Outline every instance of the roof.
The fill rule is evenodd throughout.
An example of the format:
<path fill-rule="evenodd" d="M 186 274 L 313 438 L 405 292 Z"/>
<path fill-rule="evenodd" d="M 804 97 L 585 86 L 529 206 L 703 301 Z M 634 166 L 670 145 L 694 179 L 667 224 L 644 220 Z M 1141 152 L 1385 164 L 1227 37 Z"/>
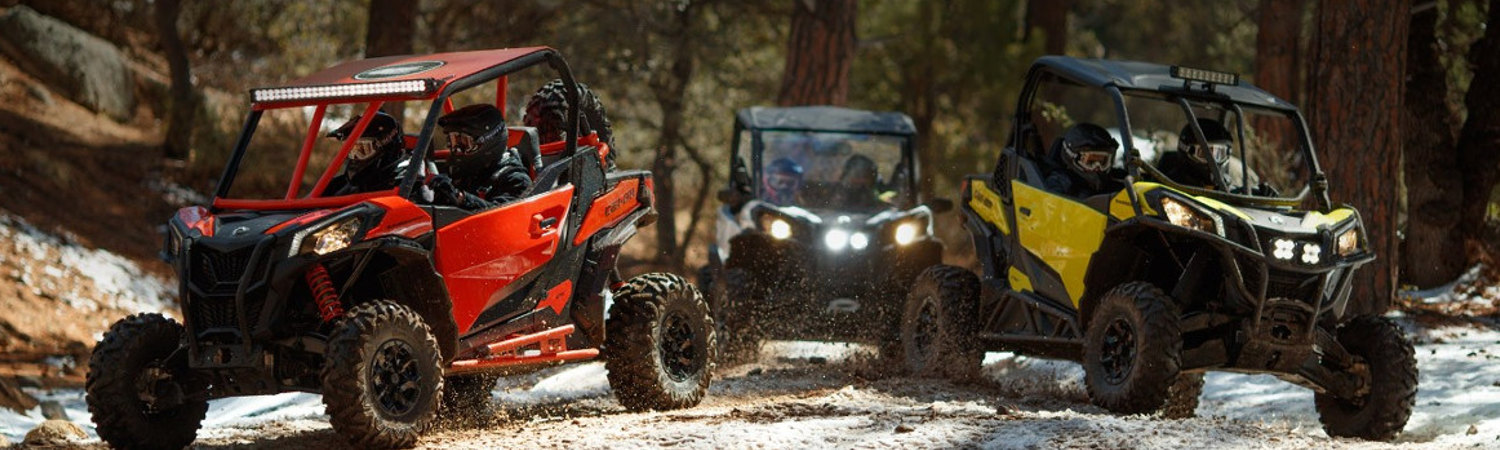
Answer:
<path fill-rule="evenodd" d="M 916 130 L 911 118 L 899 112 L 876 112 L 829 106 L 802 106 L 800 107 L 753 107 L 741 109 L 737 113 L 737 119 L 745 128 L 764 129 L 903 135 L 915 135 Z"/>
<path fill-rule="evenodd" d="M 1096 87 L 1112 85 L 1124 90 L 1133 90 L 1181 93 L 1184 80 L 1170 76 L 1171 66 L 1147 62 L 1092 59 L 1083 59 L 1061 56 L 1043 56 L 1035 62 L 1033 69 L 1044 67 L 1079 82 Z M 1235 85 L 1214 85 L 1213 92 L 1236 103 L 1280 110 L 1296 110 L 1295 105 L 1241 80 Z M 1196 89 L 1193 93 L 1203 93 Z"/>
<path fill-rule="evenodd" d="M 381 57 L 344 62 L 275 87 L 260 88 L 255 90 L 366 84 L 405 81 L 425 81 L 430 88 L 418 94 L 392 95 L 385 99 L 423 99 L 432 97 L 454 82 L 529 55 L 551 50 L 547 47 L 514 48 Z M 344 97 L 322 97 L 321 101 L 325 103 L 342 101 Z M 347 98 L 362 101 L 371 100 L 369 96 Z M 290 101 L 268 101 L 259 103 L 295 103 Z"/>

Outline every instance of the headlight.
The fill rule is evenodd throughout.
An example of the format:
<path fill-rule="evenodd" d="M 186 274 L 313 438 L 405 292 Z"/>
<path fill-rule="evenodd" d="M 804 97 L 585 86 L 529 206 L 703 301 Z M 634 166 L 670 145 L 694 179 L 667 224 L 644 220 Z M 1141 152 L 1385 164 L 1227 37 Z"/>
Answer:
<path fill-rule="evenodd" d="M 918 233 L 918 225 L 913 223 L 902 223 L 895 228 L 894 239 L 898 245 L 906 245 L 916 240 Z"/>
<path fill-rule="evenodd" d="M 1295 255 L 1295 242 L 1286 239 L 1276 238 L 1272 242 L 1274 248 L 1272 253 L 1275 258 L 1282 260 L 1291 260 Z"/>
<path fill-rule="evenodd" d="M 1222 235 L 1219 230 L 1218 218 L 1210 213 L 1196 209 L 1175 198 L 1163 196 L 1161 200 L 1162 209 L 1171 224 L 1208 233 Z"/>
<path fill-rule="evenodd" d="M 775 239 L 782 240 L 789 238 L 792 234 L 792 229 L 789 223 L 782 219 L 771 219 L 768 229 L 769 234 Z"/>
<path fill-rule="evenodd" d="M 321 255 L 344 249 L 350 245 L 359 231 L 362 222 L 359 217 L 350 217 L 323 227 L 308 235 L 300 233 L 294 238 L 294 248 L 297 254 L 310 252 Z"/>
<path fill-rule="evenodd" d="M 1303 253 L 1301 259 L 1302 262 L 1306 264 L 1318 264 L 1321 256 L 1321 247 L 1316 244 L 1308 243 L 1303 246 Z"/>
<path fill-rule="evenodd" d="M 1347 230 L 1340 234 L 1336 240 L 1336 247 L 1337 251 L 1340 256 L 1347 256 L 1359 251 L 1359 244 L 1358 227 Z"/>
<path fill-rule="evenodd" d="M 861 250 L 867 247 L 869 242 L 867 234 L 856 232 L 849 236 L 849 244 L 852 249 L 857 250 Z"/>
<path fill-rule="evenodd" d="M 849 243 L 850 235 L 847 231 L 840 229 L 832 229 L 825 236 L 825 243 L 828 248 L 836 251 L 841 250 Z"/>

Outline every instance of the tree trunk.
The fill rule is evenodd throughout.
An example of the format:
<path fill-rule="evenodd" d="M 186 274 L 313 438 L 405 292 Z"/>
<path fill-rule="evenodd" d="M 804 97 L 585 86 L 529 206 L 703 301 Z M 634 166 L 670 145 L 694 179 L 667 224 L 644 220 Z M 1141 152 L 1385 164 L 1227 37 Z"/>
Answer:
<path fill-rule="evenodd" d="M 855 49 L 856 0 L 794 0 L 786 64 L 778 104 L 783 106 L 806 105 L 846 105 L 849 86 L 849 73 Z"/>
<path fill-rule="evenodd" d="M 1408 41 L 1402 131 L 1405 177 L 1408 199 L 1408 216 L 1405 238 L 1401 251 L 1401 273 L 1403 281 L 1425 289 L 1455 280 L 1465 270 L 1465 260 L 1455 256 L 1464 254 L 1463 236 L 1452 231 L 1458 227 L 1463 197 L 1453 129 L 1454 117 L 1446 103 L 1448 91 L 1445 69 L 1439 58 L 1437 34 L 1438 10 L 1434 6 L 1412 14 Z"/>
<path fill-rule="evenodd" d="M 1073 0 L 1028 0 L 1026 4 L 1026 11 L 1023 35 L 1023 40 L 1027 42 L 1031 41 L 1034 32 L 1040 30 L 1045 40 L 1045 52 L 1049 54 L 1060 55 L 1065 53 L 1067 41 L 1067 12 Z"/>
<path fill-rule="evenodd" d="M 369 5 L 365 43 L 365 58 L 411 54 L 413 50 L 412 37 L 415 33 L 418 2 L 406 0 L 371 0 Z M 396 118 L 399 124 L 404 116 L 401 102 L 384 104 L 382 110 Z"/>
<path fill-rule="evenodd" d="M 179 0 L 157 0 L 155 4 L 155 19 L 161 44 L 169 66 L 170 76 L 170 105 L 163 149 L 166 158 L 182 161 L 188 160 L 191 155 L 191 142 L 194 120 L 198 102 L 191 83 L 191 68 L 186 49 L 177 30 L 177 23 L 181 10 Z"/>
<path fill-rule="evenodd" d="M 1496 186 L 1497 172 L 1500 168 L 1500 74 L 1495 73 L 1500 70 L 1500 0 L 1489 0 L 1488 27 L 1482 37 L 1472 45 L 1467 56 L 1475 74 L 1465 98 L 1468 117 L 1462 128 L 1458 143 L 1458 166 L 1461 172 L 1463 191 L 1461 227 L 1464 236 L 1477 252 L 1470 255 L 1470 261 L 1483 260 L 1494 255 L 1496 242 L 1491 239 L 1493 226 L 1487 222 L 1488 206 Z"/>
<path fill-rule="evenodd" d="M 940 17 L 944 14 L 945 2 L 923 2 L 918 5 L 918 16 L 910 38 L 920 42 L 920 51 L 911 59 L 916 63 L 902 72 L 901 103 L 904 111 L 911 116 L 918 134 L 915 144 L 917 164 L 919 169 L 918 192 L 920 199 L 930 199 L 933 195 L 935 180 L 936 166 L 941 157 L 932 132 L 932 125 L 937 114 L 936 83 L 939 55 L 935 47 L 939 46 L 937 29 L 941 27 Z"/>
<path fill-rule="evenodd" d="M 1260 0 L 1255 60 L 1255 86 L 1295 104 L 1301 104 L 1299 85 L 1302 18 L 1305 0 Z"/>
<path fill-rule="evenodd" d="M 654 177 L 656 199 L 654 203 L 659 215 L 656 223 L 657 259 L 659 263 L 679 272 L 682 268 L 681 248 L 687 243 L 677 240 L 676 202 L 674 177 L 677 166 L 677 149 L 685 143 L 683 110 L 686 103 L 686 91 L 695 72 L 693 40 L 685 38 L 690 36 L 698 8 L 698 4 L 690 4 L 675 14 L 675 29 L 666 33 L 674 43 L 671 47 L 671 63 L 667 71 L 654 76 L 650 84 L 662 116 L 661 129 L 657 144 L 657 151 L 652 170 Z"/>
<path fill-rule="evenodd" d="M 1372 0 L 1322 1 L 1318 5 L 1316 34 L 1312 46 L 1312 61 L 1316 61 L 1309 76 L 1310 121 L 1324 171 L 1329 175 L 1333 201 L 1353 204 L 1361 212 L 1371 247 L 1379 258 L 1357 272 L 1349 308 L 1350 313 L 1379 313 L 1388 308 L 1394 295 L 1399 256 L 1395 226 L 1397 215 L 1397 184 L 1395 180 L 1399 175 L 1401 143 L 1400 124 L 1407 27 L 1410 15 L 1411 0 L 1382 1 Z"/>

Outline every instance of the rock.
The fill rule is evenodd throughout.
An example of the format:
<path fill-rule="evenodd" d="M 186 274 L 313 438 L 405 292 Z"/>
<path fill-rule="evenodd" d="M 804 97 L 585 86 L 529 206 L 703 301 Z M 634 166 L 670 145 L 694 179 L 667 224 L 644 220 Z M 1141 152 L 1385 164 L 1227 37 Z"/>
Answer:
<path fill-rule="evenodd" d="M 83 429 L 76 424 L 65 420 L 47 420 L 28 432 L 24 437 L 23 444 L 30 446 L 57 446 L 68 445 L 87 437 Z"/>
<path fill-rule="evenodd" d="M 901 423 L 896 426 L 894 431 L 897 433 L 906 433 L 910 432 L 915 431 L 914 427 L 910 425 L 905 423 Z"/>
<path fill-rule="evenodd" d="M 828 360 L 826 357 L 816 356 L 808 358 L 809 363 L 819 365 L 826 364 Z"/>
<path fill-rule="evenodd" d="M 746 374 L 749 376 L 756 376 L 760 375 L 764 372 L 763 368 L 757 367 L 752 369 Z"/>
<path fill-rule="evenodd" d="M 1476 425 L 1471 424 L 1469 428 L 1467 430 L 1467 435 L 1474 435 L 1478 434 L 1478 429 Z"/>
<path fill-rule="evenodd" d="M 53 400 L 42 401 L 40 405 L 43 417 L 50 420 L 68 420 L 66 412 L 62 405 L 58 402 Z"/>
<path fill-rule="evenodd" d="M 35 407 L 39 404 L 38 400 L 21 390 L 18 382 L 15 378 L 7 377 L 0 377 L 0 407 L 4 407 L 23 414 L 28 410 Z"/>
<path fill-rule="evenodd" d="M 9 8 L 0 18 L 0 53 L 12 60 L 23 70 L 48 83 L 56 90 L 84 106 L 120 121 L 132 118 L 136 102 L 134 84 L 123 53 L 111 43 L 59 20 L 39 13 L 25 6 L 19 5 Z"/>

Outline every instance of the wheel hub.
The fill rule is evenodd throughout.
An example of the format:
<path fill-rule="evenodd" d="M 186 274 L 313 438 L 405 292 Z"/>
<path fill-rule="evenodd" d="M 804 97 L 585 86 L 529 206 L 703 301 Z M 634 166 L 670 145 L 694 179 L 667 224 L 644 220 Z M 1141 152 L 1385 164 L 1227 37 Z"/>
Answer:
<path fill-rule="evenodd" d="M 412 347 L 404 341 L 396 340 L 389 340 L 379 346 L 370 365 L 370 387 L 378 406 L 391 415 L 403 415 L 412 411 L 417 405 L 420 392 L 421 375 L 418 369 Z"/>
<path fill-rule="evenodd" d="M 1100 362 L 1105 371 L 1106 380 L 1112 384 L 1120 384 L 1126 379 L 1132 370 L 1136 351 L 1134 332 L 1130 324 L 1123 319 L 1116 319 L 1107 326 L 1102 343 Z"/>
<path fill-rule="evenodd" d="M 160 414 L 169 411 L 183 404 L 184 396 L 181 386 L 174 378 L 171 372 L 158 362 L 147 365 L 136 378 L 136 390 L 143 409 L 148 414 Z"/>
<path fill-rule="evenodd" d="M 668 315 L 664 321 L 658 350 L 666 372 L 675 381 L 681 382 L 687 380 L 700 368 L 697 362 L 699 350 L 695 341 L 695 333 L 688 321 L 682 314 L 674 312 Z"/>

